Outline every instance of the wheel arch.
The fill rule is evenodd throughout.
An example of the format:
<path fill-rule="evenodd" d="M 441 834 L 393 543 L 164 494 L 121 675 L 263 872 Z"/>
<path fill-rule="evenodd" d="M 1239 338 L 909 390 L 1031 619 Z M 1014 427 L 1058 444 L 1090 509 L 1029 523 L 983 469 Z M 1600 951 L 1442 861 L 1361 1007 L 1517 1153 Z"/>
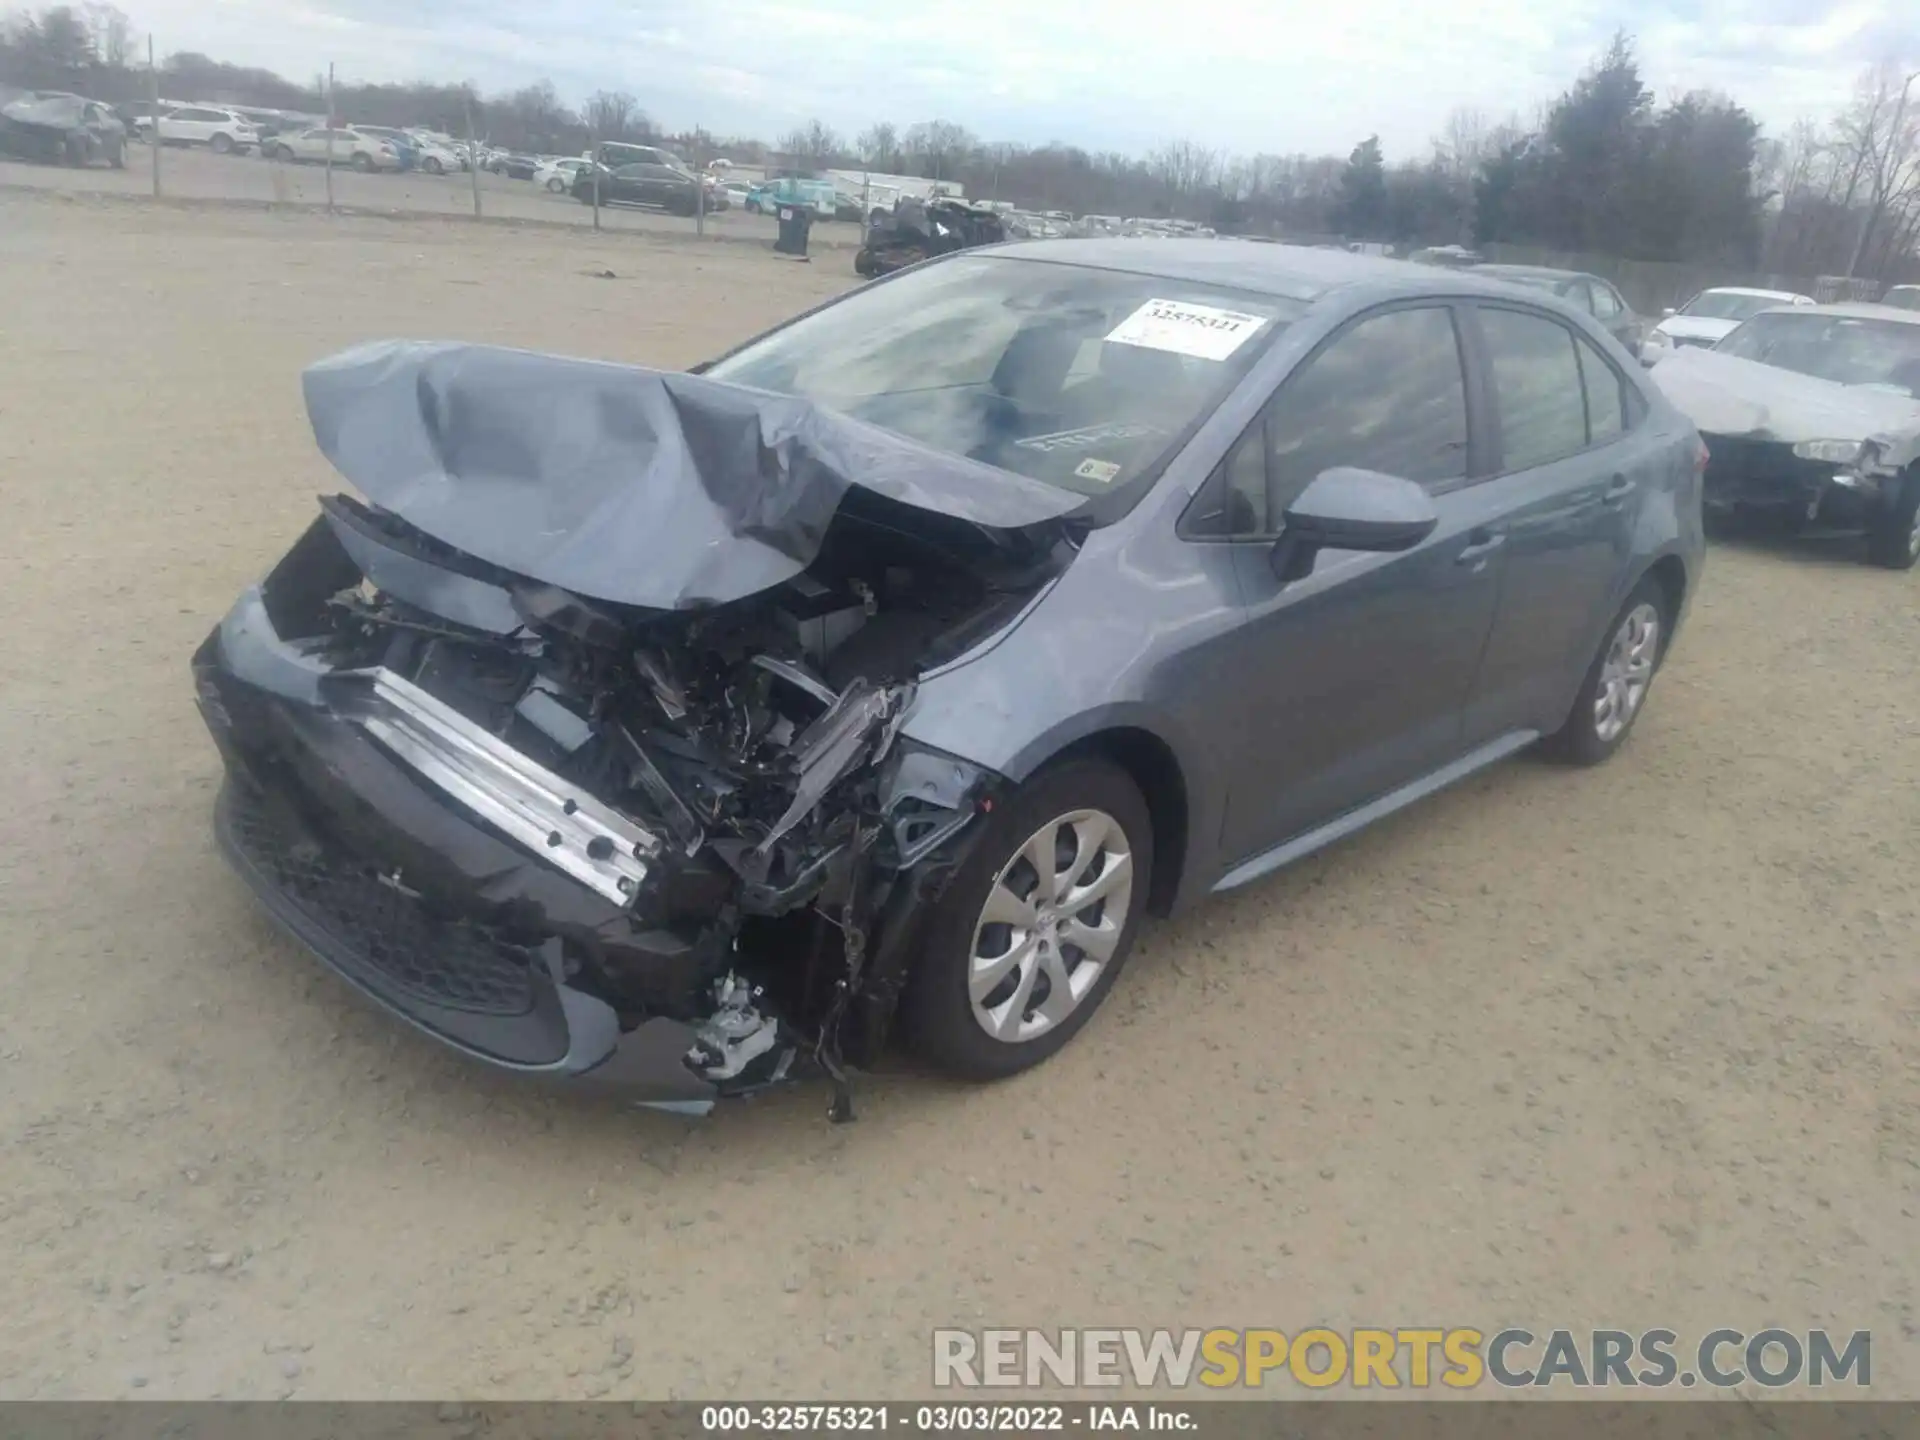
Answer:
<path fill-rule="evenodd" d="M 1142 727 L 1123 725 L 1101 729 L 1077 739 L 1052 755 L 1037 771 L 1077 758 L 1101 758 L 1119 767 L 1134 781 L 1146 802 L 1153 831 L 1153 870 L 1149 880 L 1148 910 L 1162 917 L 1171 911 L 1178 897 L 1187 859 L 1191 821 L 1187 780 L 1173 749 L 1163 738 Z"/>

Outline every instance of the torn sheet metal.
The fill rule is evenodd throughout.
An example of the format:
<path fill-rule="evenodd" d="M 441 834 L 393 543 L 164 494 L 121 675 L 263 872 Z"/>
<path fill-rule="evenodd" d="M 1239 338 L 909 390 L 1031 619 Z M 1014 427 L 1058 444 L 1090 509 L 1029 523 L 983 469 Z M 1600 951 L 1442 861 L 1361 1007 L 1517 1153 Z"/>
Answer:
<path fill-rule="evenodd" d="M 1648 371 L 1656 384 L 1703 434 L 1748 437 L 1787 444 L 1816 440 L 1873 440 L 1886 464 L 1905 465 L 1920 449 L 1920 401 L 1882 390 L 1845 385 L 1734 356 L 1698 349 L 1679 349 Z"/>
<path fill-rule="evenodd" d="M 948 454 L 801 400 L 684 374 L 459 343 L 382 342 L 354 348 L 309 367 L 303 385 L 316 441 L 337 470 L 371 499 L 429 535 L 491 564 L 597 599 L 668 611 L 734 601 L 790 579 L 814 559 L 833 513 L 849 487 L 861 487 L 908 505 L 999 529 L 1035 525 L 1066 514 L 1083 498 L 1035 480 Z"/>

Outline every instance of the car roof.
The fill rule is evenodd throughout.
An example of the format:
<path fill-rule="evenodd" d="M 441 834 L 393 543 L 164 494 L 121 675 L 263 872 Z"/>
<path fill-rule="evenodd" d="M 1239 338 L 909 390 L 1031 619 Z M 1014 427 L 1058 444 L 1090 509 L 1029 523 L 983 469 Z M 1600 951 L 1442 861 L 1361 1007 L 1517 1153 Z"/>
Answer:
<path fill-rule="evenodd" d="M 1790 300 L 1797 298 L 1805 292 L 1797 292 L 1737 286 L 1717 286 L 1702 290 L 1700 294 L 1724 294 L 1762 298 Z"/>
<path fill-rule="evenodd" d="M 1015 241 L 990 247 L 991 253 L 1018 259 L 1061 263 L 1219 286 L 1309 303 L 1335 290 L 1363 286 L 1388 292 L 1435 293 L 1474 293 L 1511 297 L 1512 291 L 1491 279 L 1476 283 L 1473 271 L 1448 270 L 1375 256 L 1234 238 L 1154 236 Z"/>
<path fill-rule="evenodd" d="M 1907 324 L 1920 325 L 1920 312 L 1899 307 L 1867 302 L 1843 302 L 1811 306 L 1796 307 L 1791 313 L 1807 315 L 1821 315 L 1867 319 L 1889 320 Z"/>
<path fill-rule="evenodd" d="M 1518 264 L 1485 263 L 1468 267 L 1470 272 L 1501 276 L 1528 276 L 1549 279 L 1600 279 L 1590 273 L 1567 270 L 1550 267 Z"/>

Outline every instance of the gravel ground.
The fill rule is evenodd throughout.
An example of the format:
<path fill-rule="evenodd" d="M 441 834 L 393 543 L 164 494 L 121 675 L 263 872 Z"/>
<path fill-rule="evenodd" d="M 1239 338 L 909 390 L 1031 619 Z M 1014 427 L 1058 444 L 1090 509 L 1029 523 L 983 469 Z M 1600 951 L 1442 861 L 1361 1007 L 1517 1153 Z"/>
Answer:
<path fill-rule="evenodd" d="M 1920 580 L 1865 568 L 1845 544 L 1716 549 L 1695 610 L 1631 745 L 1595 772 L 1516 760 L 1262 884 L 1149 931 L 1103 1016 L 1051 1065 L 994 1089 L 954 1088 L 898 1064 L 860 1086 L 860 1122 L 829 1128 L 823 1091 L 795 1090 L 693 1124 L 529 1090 L 479 1073 L 360 1007 L 259 916 L 208 840 L 216 760 L 192 706 L 185 659 L 233 597 L 302 528 L 329 476 L 306 432 L 297 372 L 317 355 L 370 336 L 446 336 L 684 365 L 851 282 L 843 264 L 788 265 L 756 249 L 454 223 L 171 209 L 0 192 L 0 559 L 13 579 L 0 653 L 0 864 L 7 1004 L 0 1011 L 0 1244 L 12 1303 L 0 1307 L 0 1396 L 618 1397 L 925 1393 L 934 1325 L 1461 1325 L 1871 1328 L 1877 1396 L 1918 1396 L 1920 981 L 1915 969 Z"/>

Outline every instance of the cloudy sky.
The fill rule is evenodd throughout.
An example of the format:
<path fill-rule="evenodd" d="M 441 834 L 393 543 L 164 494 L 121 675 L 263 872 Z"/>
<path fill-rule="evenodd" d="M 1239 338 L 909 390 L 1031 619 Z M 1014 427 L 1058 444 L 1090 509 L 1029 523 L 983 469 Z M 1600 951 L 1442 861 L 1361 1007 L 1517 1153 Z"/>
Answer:
<path fill-rule="evenodd" d="M 1573 0 L 1550 7 L 1533 0 L 1349 0 L 1277 7 L 1238 0 L 791 0 L 168 0 L 122 0 L 138 28 L 153 28 L 159 53 L 188 49 L 306 79 L 335 63 L 343 79 L 470 79 L 489 92 L 548 77 L 571 102 L 598 88 L 628 90 L 665 125 L 770 137 L 816 116 L 849 136 L 875 120 L 953 119 L 984 138 L 1141 151 L 1178 137 L 1236 152 L 1341 152 L 1376 131 L 1391 158 L 1420 155 L 1455 106 L 1525 116 L 1566 86 L 1620 25 L 1638 37 L 1646 81 L 1662 96 L 1699 86 L 1729 91 L 1774 128 L 1837 108 L 1862 64 L 1890 56 L 1920 66 L 1920 4 L 1913 0 Z"/>

